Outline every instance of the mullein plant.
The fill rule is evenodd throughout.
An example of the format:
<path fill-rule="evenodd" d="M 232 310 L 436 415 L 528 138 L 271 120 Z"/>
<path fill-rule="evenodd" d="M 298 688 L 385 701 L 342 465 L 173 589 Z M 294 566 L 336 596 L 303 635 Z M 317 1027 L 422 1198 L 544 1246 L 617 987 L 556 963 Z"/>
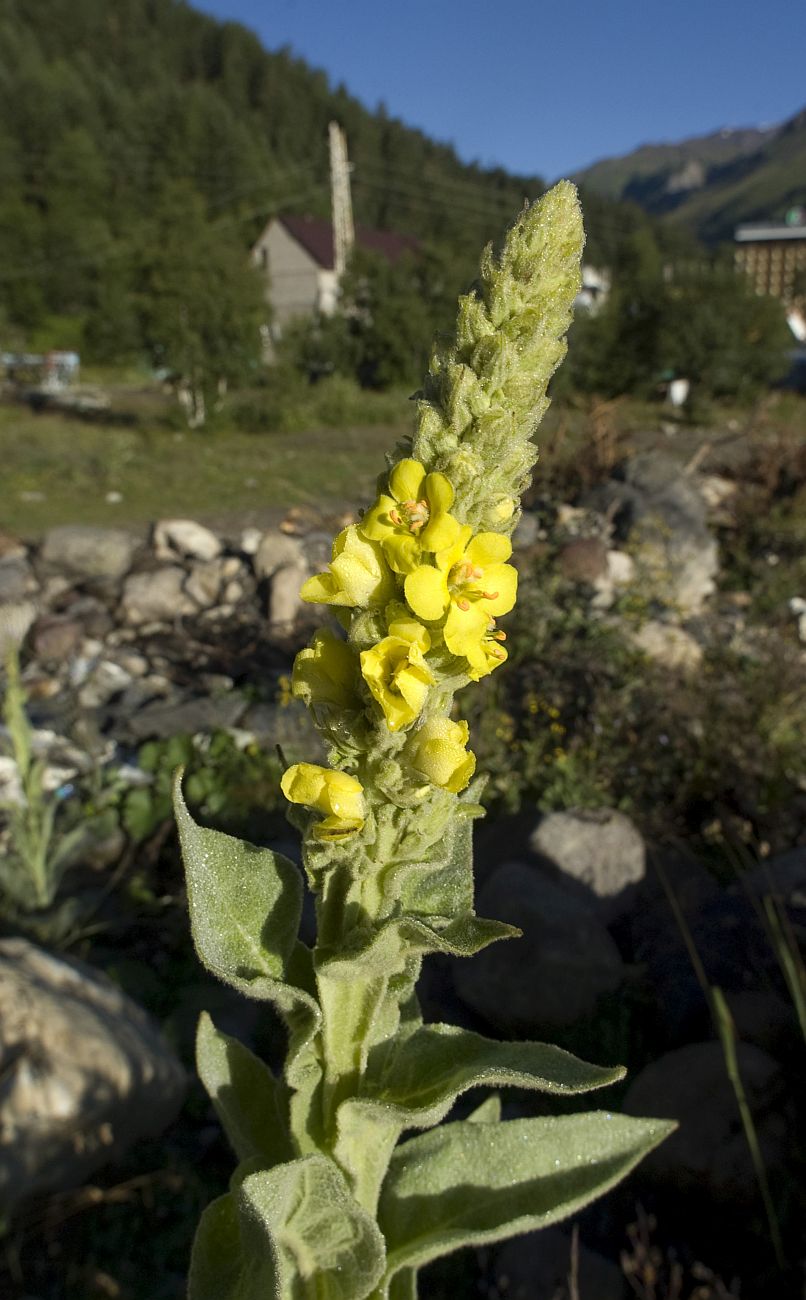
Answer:
<path fill-rule="evenodd" d="M 615 1184 L 671 1130 L 667 1122 L 624 1117 L 607 1111 L 501 1121 L 500 1099 L 494 1091 L 461 1118 L 441 1123 L 466 1090 L 510 1086 L 566 1096 L 614 1084 L 624 1071 L 588 1064 L 549 1044 L 496 1041 L 448 1024 L 423 1023 L 415 991 L 422 960 L 429 952 L 467 957 L 520 931 L 474 914 L 471 833 L 483 784 L 468 746 L 468 724 L 453 717 L 456 692 L 501 667 L 507 654 L 498 620 L 515 606 L 517 582 L 510 538 L 536 455 L 531 436 L 548 403 L 546 385 L 562 358 L 579 276 L 583 231 L 575 189 L 564 181 L 518 217 L 498 257 L 486 250 L 475 289 L 460 299 L 455 341 L 435 348 L 419 403 L 416 431 L 383 476 L 372 508 L 336 537 L 328 570 L 303 584 L 302 599 L 331 607 L 341 629 L 322 628 L 296 658 L 291 689 L 307 705 L 328 748 L 328 767 L 296 762 L 281 778 L 291 820 L 302 834 L 305 877 L 316 898 L 317 938 L 312 950 L 298 939 L 303 890 L 301 871 L 283 856 L 196 825 L 177 786 L 176 803 L 195 944 L 206 967 L 245 995 L 274 1004 L 289 1031 L 283 1078 L 202 1015 L 198 1036 L 198 1069 L 238 1158 L 230 1189 L 204 1211 L 193 1248 L 189 1287 L 191 1300 L 414 1300 L 421 1267 L 463 1246 L 489 1243 L 564 1219 Z"/>

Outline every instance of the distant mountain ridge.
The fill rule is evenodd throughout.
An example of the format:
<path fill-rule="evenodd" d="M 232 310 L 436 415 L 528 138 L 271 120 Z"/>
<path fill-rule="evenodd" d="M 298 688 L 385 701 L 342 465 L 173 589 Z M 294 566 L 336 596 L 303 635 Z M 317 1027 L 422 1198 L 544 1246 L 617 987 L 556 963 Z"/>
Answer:
<path fill-rule="evenodd" d="M 736 225 L 749 220 L 782 219 L 789 208 L 806 204 L 806 108 L 782 124 L 763 128 L 725 129 L 671 144 L 646 144 L 624 156 L 602 160 L 577 173 L 574 178 L 581 186 L 612 199 L 634 201 L 652 215 L 663 217 L 711 243 L 731 238 Z"/>

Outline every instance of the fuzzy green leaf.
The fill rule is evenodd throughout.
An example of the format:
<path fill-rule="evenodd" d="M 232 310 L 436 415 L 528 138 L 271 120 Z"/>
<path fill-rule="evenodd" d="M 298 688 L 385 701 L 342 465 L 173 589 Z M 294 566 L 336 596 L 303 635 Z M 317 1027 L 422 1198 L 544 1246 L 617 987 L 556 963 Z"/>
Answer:
<path fill-rule="evenodd" d="M 446 1116 L 460 1094 L 478 1086 L 512 1086 L 568 1096 L 613 1084 L 625 1075 L 622 1067 L 601 1067 L 584 1063 L 562 1049 L 537 1042 L 499 1042 L 445 1023 L 423 1026 L 407 1038 L 381 1044 L 371 1051 L 362 1095 L 344 1101 L 339 1109 L 336 1157 L 351 1174 L 363 1203 L 372 1204 L 386 1172 L 395 1143 L 405 1128 L 430 1128 Z M 490 1122 L 500 1114 L 500 1101 L 496 1116 L 490 1111 L 475 1122 Z"/>
<path fill-rule="evenodd" d="M 294 1158 L 288 1134 L 287 1100 L 284 1087 L 263 1062 L 237 1040 L 217 1030 L 209 1016 L 204 1012 L 200 1017 L 196 1043 L 196 1056 L 199 1075 L 212 1101 L 229 1140 L 240 1162 L 258 1159 L 261 1165 L 269 1168 Z"/>
<path fill-rule="evenodd" d="M 574 1213 L 618 1182 L 675 1127 L 667 1121 L 638 1119 L 602 1112 L 572 1116 L 522 1119 L 498 1124 L 460 1122 L 446 1125 L 408 1140 L 394 1152 L 380 1198 L 379 1221 L 387 1243 L 389 1277 L 402 1268 L 417 1268 L 462 1246 L 484 1244 L 552 1224 Z"/>
<path fill-rule="evenodd" d="M 435 917 L 427 921 L 419 917 L 407 916 L 395 918 L 376 928 L 353 932 L 351 945 L 330 953 L 324 950 L 318 973 L 334 980 L 352 981 L 357 977 L 389 976 L 402 970 L 407 958 L 438 951 L 453 956 L 471 956 L 497 940 L 520 937 L 521 932 L 516 927 L 497 921 L 466 914 L 452 920 L 445 917 Z"/>
<path fill-rule="evenodd" d="M 477 1086 L 513 1086 L 557 1094 L 572 1095 L 607 1086 L 625 1077 L 623 1067 L 603 1067 L 583 1062 L 559 1047 L 538 1042 L 500 1042 L 449 1024 L 429 1024 L 419 1029 L 401 1043 L 382 1044 L 370 1057 L 365 1098 L 376 1102 L 392 1115 L 398 1114 L 406 1126 L 428 1127 L 440 1121 L 460 1094 Z"/>
<path fill-rule="evenodd" d="M 310 979 L 310 956 L 296 938 L 302 906 L 302 879 L 293 862 L 267 849 L 261 849 L 220 832 L 198 826 L 189 814 L 182 795 L 180 770 L 174 783 L 174 804 L 186 874 L 190 916 L 194 942 L 201 961 L 214 974 L 249 997 L 272 1002 L 285 1019 L 290 1035 L 286 1077 L 291 1086 L 300 1087 L 317 1068 L 310 1047 L 321 1017 L 319 1005 L 308 990 Z"/>
<path fill-rule="evenodd" d="M 255 1172 L 245 1178 L 238 1192 L 241 1208 L 241 1229 L 244 1257 L 249 1260 L 265 1238 L 271 1240 L 277 1272 L 276 1295 L 284 1300 L 362 1300 L 375 1288 L 384 1270 L 385 1251 L 383 1239 L 374 1220 L 355 1202 L 337 1165 L 321 1155 L 311 1155 L 268 1171 Z M 254 1299 L 265 1300 L 265 1292 Z"/>
<path fill-rule="evenodd" d="M 246 1267 L 241 1250 L 239 1220 L 237 1203 L 234 1195 L 227 1194 L 208 1204 L 201 1217 L 193 1244 L 188 1280 L 188 1300 L 256 1300 L 260 1297 L 273 1297 L 276 1293 L 275 1284 L 276 1272 L 270 1251 L 266 1250 L 254 1256 Z"/>
<path fill-rule="evenodd" d="M 302 905 L 302 879 L 295 865 L 281 855 L 196 824 L 189 813 L 181 792 L 181 772 L 174 783 L 175 810 L 187 880 L 189 908 L 194 939 L 200 959 L 216 976 L 246 992 L 263 977 L 281 981 L 296 941 Z"/>

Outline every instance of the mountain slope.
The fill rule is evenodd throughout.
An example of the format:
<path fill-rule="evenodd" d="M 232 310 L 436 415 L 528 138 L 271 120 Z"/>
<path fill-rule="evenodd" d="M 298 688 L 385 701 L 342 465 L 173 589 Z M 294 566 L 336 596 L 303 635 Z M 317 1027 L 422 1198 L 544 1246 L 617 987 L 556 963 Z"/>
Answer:
<path fill-rule="evenodd" d="M 772 128 L 723 131 L 669 145 L 645 146 L 620 158 L 602 160 L 575 177 L 582 184 L 608 196 L 637 202 L 648 212 L 663 217 L 710 243 L 731 238 L 736 224 L 747 220 L 782 219 L 789 207 L 806 203 L 806 109 L 785 123 Z"/>

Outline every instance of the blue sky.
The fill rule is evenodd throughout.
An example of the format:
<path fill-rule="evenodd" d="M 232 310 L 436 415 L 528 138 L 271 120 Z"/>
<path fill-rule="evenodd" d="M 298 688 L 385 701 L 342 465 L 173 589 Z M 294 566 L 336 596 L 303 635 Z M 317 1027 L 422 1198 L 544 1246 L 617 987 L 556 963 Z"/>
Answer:
<path fill-rule="evenodd" d="M 373 109 L 382 100 L 391 114 L 439 139 L 452 142 L 463 158 L 554 179 L 602 157 L 626 152 L 643 142 L 679 139 L 723 127 L 779 122 L 806 105 L 806 4 L 801 0 L 674 0 L 496 0 L 262 0 L 193 0 L 196 6 L 215 16 L 237 20 L 256 31 L 269 49 L 287 45 Z"/>

